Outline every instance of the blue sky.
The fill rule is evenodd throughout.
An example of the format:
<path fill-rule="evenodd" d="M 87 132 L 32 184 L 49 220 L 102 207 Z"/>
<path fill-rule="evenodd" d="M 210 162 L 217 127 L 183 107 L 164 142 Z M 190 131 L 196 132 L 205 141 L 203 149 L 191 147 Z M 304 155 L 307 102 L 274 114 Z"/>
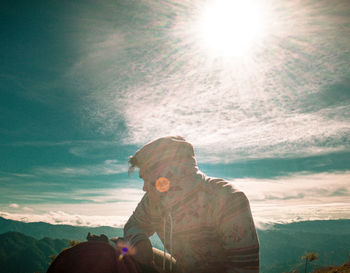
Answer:
<path fill-rule="evenodd" d="M 94 225 L 106 224 L 119 226 L 123 224 L 142 196 L 142 184 L 137 175 L 127 176 L 127 158 L 146 142 L 165 135 L 182 135 L 194 145 L 200 169 L 212 176 L 224 177 L 245 191 L 250 199 L 255 220 L 260 223 L 314 219 L 350 218 L 350 198 L 350 5 L 347 0 L 294 2 L 282 0 L 251 1 L 249 6 L 242 6 L 242 1 L 232 1 L 228 7 L 226 1 L 152 1 L 148 0 L 98 1 L 5 1 L 1 12 L 0 115 L 0 216 L 29 221 L 40 220 L 55 223 Z M 236 20 L 226 19 L 223 11 Z"/>

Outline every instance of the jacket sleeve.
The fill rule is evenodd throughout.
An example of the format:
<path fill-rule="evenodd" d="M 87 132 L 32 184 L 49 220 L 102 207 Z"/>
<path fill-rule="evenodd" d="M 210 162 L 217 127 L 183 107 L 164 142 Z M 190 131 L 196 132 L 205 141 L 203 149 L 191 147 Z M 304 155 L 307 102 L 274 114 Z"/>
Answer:
<path fill-rule="evenodd" d="M 132 245 L 136 245 L 140 241 L 144 240 L 148 240 L 148 237 L 152 235 L 154 231 L 152 223 L 152 218 L 150 214 L 150 210 L 151 210 L 148 197 L 147 192 L 137 206 L 135 210 L 131 216 L 128 220 L 124 227 L 124 239 L 128 241 Z"/>
<path fill-rule="evenodd" d="M 220 209 L 218 221 L 218 232 L 222 238 L 222 242 L 225 254 L 225 267 L 227 273 L 255 273 L 259 272 L 259 243 L 255 227 L 251 213 L 249 202 L 247 198 L 243 192 L 235 191 L 230 193 L 228 198 L 223 202 Z"/>

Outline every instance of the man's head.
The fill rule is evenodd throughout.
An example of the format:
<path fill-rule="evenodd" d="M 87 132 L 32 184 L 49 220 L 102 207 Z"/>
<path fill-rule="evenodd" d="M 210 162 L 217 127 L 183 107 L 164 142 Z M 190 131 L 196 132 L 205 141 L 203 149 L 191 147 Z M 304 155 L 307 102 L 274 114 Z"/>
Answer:
<path fill-rule="evenodd" d="M 190 143 L 186 142 L 184 138 L 179 136 L 171 136 L 167 137 L 163 137 L 155 140 L 145 145 L 132 156 L 129 159 L 130 166 L 129 171 L 139 168 L 141 178 L 144 179 L 144 190 L 149 191 L 155 188 L 157 180 L 158 179 L 163 177 L 168 179 L 172 182 L 174 182 L 187 175 L 196 171 L 197 170 L 197 166 L 194 154 L 193 147 Z M 173 183 L 169 188 L 173 188 Z M 161 183 L 165 183 L 163 179 Z"/>

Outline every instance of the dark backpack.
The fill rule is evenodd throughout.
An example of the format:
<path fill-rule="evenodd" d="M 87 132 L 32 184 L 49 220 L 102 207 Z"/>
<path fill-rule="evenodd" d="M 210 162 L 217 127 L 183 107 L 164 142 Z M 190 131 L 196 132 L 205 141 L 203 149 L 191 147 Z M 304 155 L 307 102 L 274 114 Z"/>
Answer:
<path fill-rule="evenodd" d="M 77 245 L 63 251 L 59 254 L 48 268 L 47 273 L 142 273 L 140 266 L 129 256 L 127 255 L 120 257 L 120 251 L 114 248 L 110 245 L 108 243 L 95 241 L 90 241 L 77 244 Z"/>

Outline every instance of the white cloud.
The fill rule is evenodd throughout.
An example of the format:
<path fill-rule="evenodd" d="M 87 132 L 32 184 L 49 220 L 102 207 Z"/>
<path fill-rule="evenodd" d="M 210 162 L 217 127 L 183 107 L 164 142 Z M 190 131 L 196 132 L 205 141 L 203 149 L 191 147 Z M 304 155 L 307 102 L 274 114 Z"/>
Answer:
<path fill-rule="evenodd" d="M 236 179 L 232 180 L 233 184 L 246 193 L 251 203 L 252 211 L 258 224 L 273 222 L 288 222 L 305 220 L 350 218 L 350 172 L 342 173 L 320 173 L 316 174 L 302 173 L 289 177 L 282 177 L 275 179 Z"/>
<path fill-rule="evenodd" d="M 113 202 L 109 200 L 105 203 L 85 203 L 67 204 L 63 203 L 59 204 L 55 203 L 35 204 L 30 204 L 30 210 L 25 210 L 22 212 L 14 213 L 0 204 L 0 216 L 9 219 L 27 222 L 39 222 L 37 221 L 47 222 L 53 224 L 64 224 L 84 226 L 105 226 L 122 227 L 130 216 L 141 198 L 142 194 L 136 201 L 136 198 L 129 198 L 124 195 L 131 194 L 138 194 L 131 189 L 123 191 L 123 196 L 122 200 Z"/>
<path fill-rule="evenodd" d="M 78 190 L 74 193 L 73 198 L 80 199 L 84 199 L 84 198 L 96 203 L 101 203 L 101 204 L 109 202 L 112 203 L 117 202 L 138 202 L 142 197 L 144 193 L 141 189 L 125 188 L 114 188 L 112 189 L 104 189 L 82 190 Z"/>
<path fill-rule="evenodd" d="M 233 179 L 232 183 L 237 187 L 245 192 L 250 201 L 252 212 L 256 223 L 259 228 L 269 227 L 273 223 L 284 223 L 307 220 L 350 219 L 350 184 L 350 172 L 343 173 L 323 173 L 317 174 L 301 173 L 291 177 L 282 177 L 275 179 Z M 24 221 L 45 221 L 51 223 L 62 223 L 76 225 L 87 225 L 92 226 L 103 225 L 122 226 L 131 215 L 137 204 L 141 200 L 143 193 L 140 189 L 124 189 L 107 191 L 83 190 L 74 192 L 75 197 L 92 199 L 90 203 L 59 204 L 55 203 L 35 204 L 30 204 L 31 212 L 23 209 L 23 213 L 13 213 L 4 206 L 0 206 L 0 216 L 7 218 Z"/>
<path fill-rule="evenodd" d="M 143 86 L 125 101 L 126 108 L 124 113 L 130 134 L 129 142 L 143 144 L 157 137 L 168 135 L 182 135 L 192 142 L 199 151 L 202 157 L 206 158 L 210 154 L 220 155 L 220 161 L 232 161 L 243 158 L 282 157 L 288 157 L 310 155 L 349 150 L 350 146 L 342 140 L 350 133 L 350 123 L 347 121 L 331 119 L 323 115 L 321 111 L 317 113 L 299 113 L 277 108 L 272 97 L 266 98 L 266 102 L 252 100 L 237 102 L 237 92 L 229 90 L 207 88 L 204 92 L 199 85 L 195 91 L 184 85 L 171 94 L 162 95 L 156 90 L 164 90 L 168 86 L 175 86 L 170 81 L 155 88 Z M 265 105 L 257 110 L 251 105 L 256 103 Z M 272 112 L 266 112 L 266 108 L 271 108 Z M 329 111 L 336 113 L 336 109 Z M 286 105 L 287 109 L 292 105 Z M 282 92 L 278 96 L 283 96 Z M 252 90 L 261 88 L 257 87 Z"/>
<path fill-rule="evenodd" d="M 77 226 L 102 226 L 123 227 L 129 216 L 95 216 L 85 215 L 71 214 L 61 211 L 51 211 L 46 213 L 40 214 L 16 214 L 0 211 L 0 216 L 9 219 L 18 221 L 29 222 L 46 222 L 52 224 L 63 224 Z"/>
<path fill-rule="evenodd" d="M 8 206 L 11 208 L 18 209 L 20 206 L 19 205 L 15 203 L 12 203 Z"/>
<path fill-rule="evenodd" d="M 22 202 L 22 211 L 17 210 L 15 214 L 11 209 L 9 210 L 7 205 L 0 204 L 0 216 L 15 220 L 30 222 L 42 221 L 54 224 L 67 224 L 76 225 L 97 226 L 106 225 L 118 227 L 123 226 L 134 210 L 141 199 L 144 193 L 141 189 L 124 188 L 122 189 L 114 189 L 108 190 L 104 189 L 78 190 L 74 190 L 69 193 L 46 192 L 41 194 L 29 194 L 24 196 Z M 62 198 L 70 199 L 78 201 L 66 203 L 65 201 L 57 203 Z M 47 200 L 44 202 L 37 202 L 42 199 Z M 84 199 L 86 202 L 79 202 Z M 26 204 L 29 200 L 31 204 Z"/>

